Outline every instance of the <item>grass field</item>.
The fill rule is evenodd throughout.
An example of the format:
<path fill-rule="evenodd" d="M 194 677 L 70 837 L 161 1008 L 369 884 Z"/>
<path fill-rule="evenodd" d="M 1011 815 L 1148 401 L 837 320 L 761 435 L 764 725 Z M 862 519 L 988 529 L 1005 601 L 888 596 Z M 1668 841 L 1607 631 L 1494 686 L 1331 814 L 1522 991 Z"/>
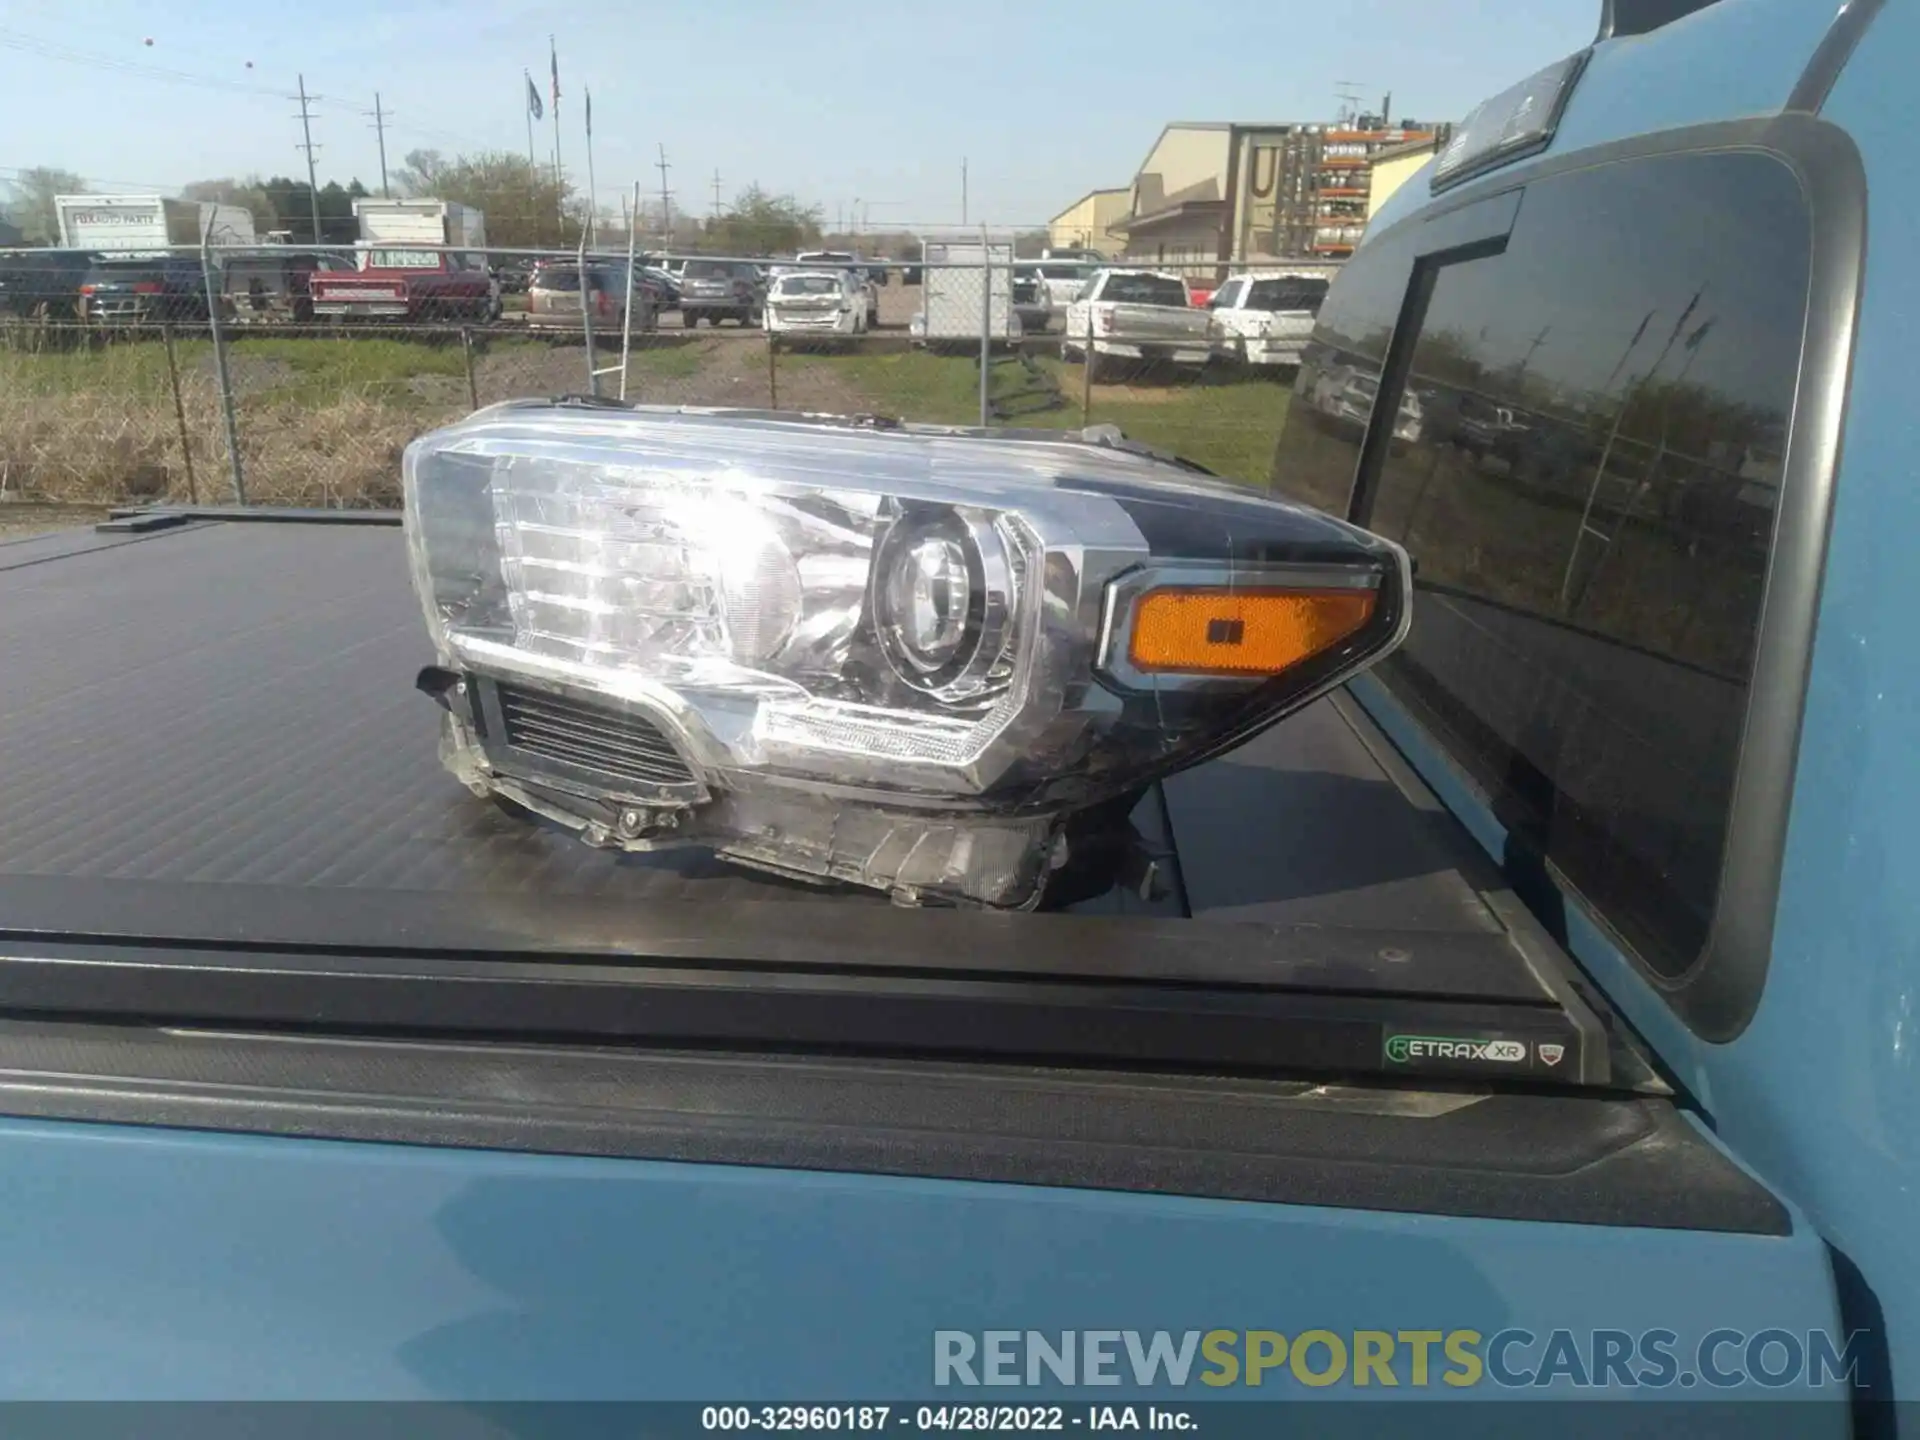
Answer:
<path fill-rule="evenodd" d="M 1087 404 L 1083 369 L 1048 356 L 1035 360 L 1037 375 L 1010 357 L 998 360 L 991 371 L 989 399 L 1005 416 L 1000 423 L 1035 428 L 1079 428 L 1084 422 L 1116 425 L 1130 438 L 1167 449 L 1233 480 L 1264 487 L 1291 393 L 1285 385 L 1258 375 L 1162 376 L 1144 384 L 1095 386 Z M 879 411 L 931 423 L 977 424 L 979 413 L 977 359 L 911 350 L 902 352 L 782 357 L 782 364 L 832 366 Z"/>
<path fill-rule="evenodd" d="M 476 337 L 470 358 L 455 335 L 414 334 L 240 335 L 226 347 L 247 497 L 258 503 L 329 505 L 397 502 L 400 452 L 411 438 L 457 417 L 478 402 L 585 390 L 587 357 L 578 343 L 508 334 Z M 178 409 L 161 340 L 132 337 L 42 349 L 0 348 L 0 497 L 104 505 L 131 499 L 230 500 L 230 462 L 213 349 L 206 339 L 177 339 Z M 1047 355 L 1025 364 L 1003 356 L 990 372 L 996 423 L 1042 429 L 1106 423 L 1244 483 L 1264 485 L 1289 396 L 1285 385 L 1257 375 L 1158 376 L 1148 383 L 1097 386 L 1086 396 L 1083 370 Z M 973 424 L 979 416 L 977 359 L 906 350 L 893 338 L 852 354 L 781 354 L 776 357 L 778 401 L 789 408 L 879 412 L 918 422 Z M 768 356 L 760 336 L 730 332 L 687 337 L 671 332 L 636 338 L 629 366 L 632 392 L 651 402 L 760 406 L 768 395 Z"/>

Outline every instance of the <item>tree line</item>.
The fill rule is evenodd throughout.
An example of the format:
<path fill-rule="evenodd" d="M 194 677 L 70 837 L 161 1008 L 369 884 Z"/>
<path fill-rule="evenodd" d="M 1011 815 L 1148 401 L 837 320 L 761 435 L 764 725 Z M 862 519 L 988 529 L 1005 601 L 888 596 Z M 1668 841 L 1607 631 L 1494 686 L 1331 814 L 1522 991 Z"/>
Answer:
<path fill-rule="evenodd" d="M 450 157 L 432 149 L 409 152 L 388 180 L 395 197 L 430 197 L 478 208 L 484 215 L 489 245 L 505 248 L 572 247 L 592 218 L 596 245 L 624 245 L 626 220 L 617 209 L 590 216 L 589 201 L 564 175 L 513 152 L 488 151 Z M 773 255 L 823 243 L 821 208 L 751 184 L 718 214 L 702 220 L 643 198 L 640 218 L 642 243 L 653 248 L 696 249 L 722 254 Z M 258 235 L 281 232 L 298 244 L 349 244 L 358 238 L 352 203 L 373 193 L 359 178 L 326 181 L 315 194 L 304 179 L 251 176 L 201 179 L 181 187 L 182 198 L 238 205 L 250 211 Z M 92 189 L 80 175 L 54 166 L 20 170 L 0 198 L 0 215 L 20 232 L 20 244 L 58 244 L 55 195 L 88 193 Z M 320 229 L 313 228 L 316 197 Z"/>

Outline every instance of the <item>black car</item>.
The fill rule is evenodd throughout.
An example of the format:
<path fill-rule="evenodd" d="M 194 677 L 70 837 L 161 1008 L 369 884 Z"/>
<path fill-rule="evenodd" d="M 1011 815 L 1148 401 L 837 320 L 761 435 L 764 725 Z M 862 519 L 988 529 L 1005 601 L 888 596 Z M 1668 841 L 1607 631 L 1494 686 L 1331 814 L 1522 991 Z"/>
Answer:
<path fill-rule="evenodd" d="M 48 249 L 17 251 L 0 256 L 0 314 L 23 318 L 70 320 L 76 316 L 81 284 L 99 257 L 90 251 Z"/>
<path fill-rule="evenodd" d="M 199 260 L 187 257 L 157 257 L 153 258 L 97 258 L 80 284 L 79 317 L 100 325 L 157 324 L 164 322 L 205 322 L 209 311 L 204 273 Z"/>

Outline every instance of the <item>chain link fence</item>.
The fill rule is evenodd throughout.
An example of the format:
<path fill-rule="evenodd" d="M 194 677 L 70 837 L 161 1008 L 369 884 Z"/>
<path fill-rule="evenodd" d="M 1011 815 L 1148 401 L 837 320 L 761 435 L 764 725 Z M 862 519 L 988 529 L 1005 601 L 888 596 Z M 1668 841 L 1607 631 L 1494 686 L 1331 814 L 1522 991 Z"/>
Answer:
<path fill-rule="evenodd" d="M 1081 278 L 1072 265 L 1012 260 L 1010 249 L 949 247 L 914 260 L 864 260 L 844 281 L 795 283 L 779 261 L 514 251 L 426 253 L 442 268 L 401 275 L 359 268 L 353 253 L 258 246 L 106 262 L 45 251 L 0 251 L 0 498 L 64 504 L 225 503 L 337 507 L 397 505 L 400 453 L 410 439 L 480 406 L 513 398 L 589 393 L 641 403 L 876 414 L 913 422 L 1056 430 L 1105 425 L 1246 484 L 1265 487 L 1293 376 L 1291 350 L 1251 346 L 1232 321 L 1190 292 L 1110 329 L 1097 308 L 1072 303 Z M 1214 291 L 1244 297 L 1254 279 L 1221 269 Z"/>

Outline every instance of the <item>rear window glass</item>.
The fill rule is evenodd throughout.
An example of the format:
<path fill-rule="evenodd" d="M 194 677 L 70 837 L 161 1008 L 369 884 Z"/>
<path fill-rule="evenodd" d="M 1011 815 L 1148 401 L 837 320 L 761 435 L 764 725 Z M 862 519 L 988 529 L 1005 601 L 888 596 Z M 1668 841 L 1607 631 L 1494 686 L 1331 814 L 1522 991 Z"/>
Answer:
<path fill-rule="evenodd" d="M 1244 308 L 1276 312 L 1284 311 L 1318 313 L 1330 287 L 1327 280 L 1309 277 L 1260 280 L 1253 282 L 1243 303 Z"/>
<path fill-rule="evenodd" d="M 1039 274 L 1045 279 L 1075 281 L 1084 279 L 1088 273 L 1088 267 L 1081 264 L 1044 264 L 1038 267 Z"/>
<path fill-rule="evenodd" d="M 778 282 L 777 289 L 778 293 L 789 296 L 839 294 L 842 284 L 834 277 L 806 275 L 784 277 Z"/>
<path fill-rule="evenodd" d="M 1522 847 L 1548 861 L 1658 973 L 1680 975 L 1699 958 L 1712 925 L 1799 362 L 1810 272 L 1810 222 L 1798 183 L 1785 165 L 1759 154 L 1658 156 L 1529 184 L 1504 253 L 1437 267 L 1411 356 L 1410 376 L 1377 477 L 1365 477 L 1356 518 L 1406 545 L 1419 564 L 1411 637 L 1379 672 L 1492 794 L 1498 815 Z M 1322 313 L 1276 456 L 1275 486 L 1325 508 L 1345 509 L 1385 350 L 1412 272 L 1403 239 L 1391 235 L 1357 255 Z"/>
<path fill-rule="evenodd" d="M 1190 305 L 1190 296 L 1184 284 L 1177 279 L 1166 276 L 1139 274 L 1115 273 L 1109 277 L 1099 299 L 1105 301 L 1136 304 L 1186 307 Z"/>
<path fill-rule="evenodd" d="M 686 263 L 683 274 L 684 279 L 729 279 L 748 272 L 746 267 L 715 261 L 690 260 Z"/>
<path fill-rule="evenodd" d="M 580 276 L 577 267 L 553 267 L 542 269 L 535 274 L 533 287 L 544 291 L 562 293 L 577 292 L 580 288 Z"/>

